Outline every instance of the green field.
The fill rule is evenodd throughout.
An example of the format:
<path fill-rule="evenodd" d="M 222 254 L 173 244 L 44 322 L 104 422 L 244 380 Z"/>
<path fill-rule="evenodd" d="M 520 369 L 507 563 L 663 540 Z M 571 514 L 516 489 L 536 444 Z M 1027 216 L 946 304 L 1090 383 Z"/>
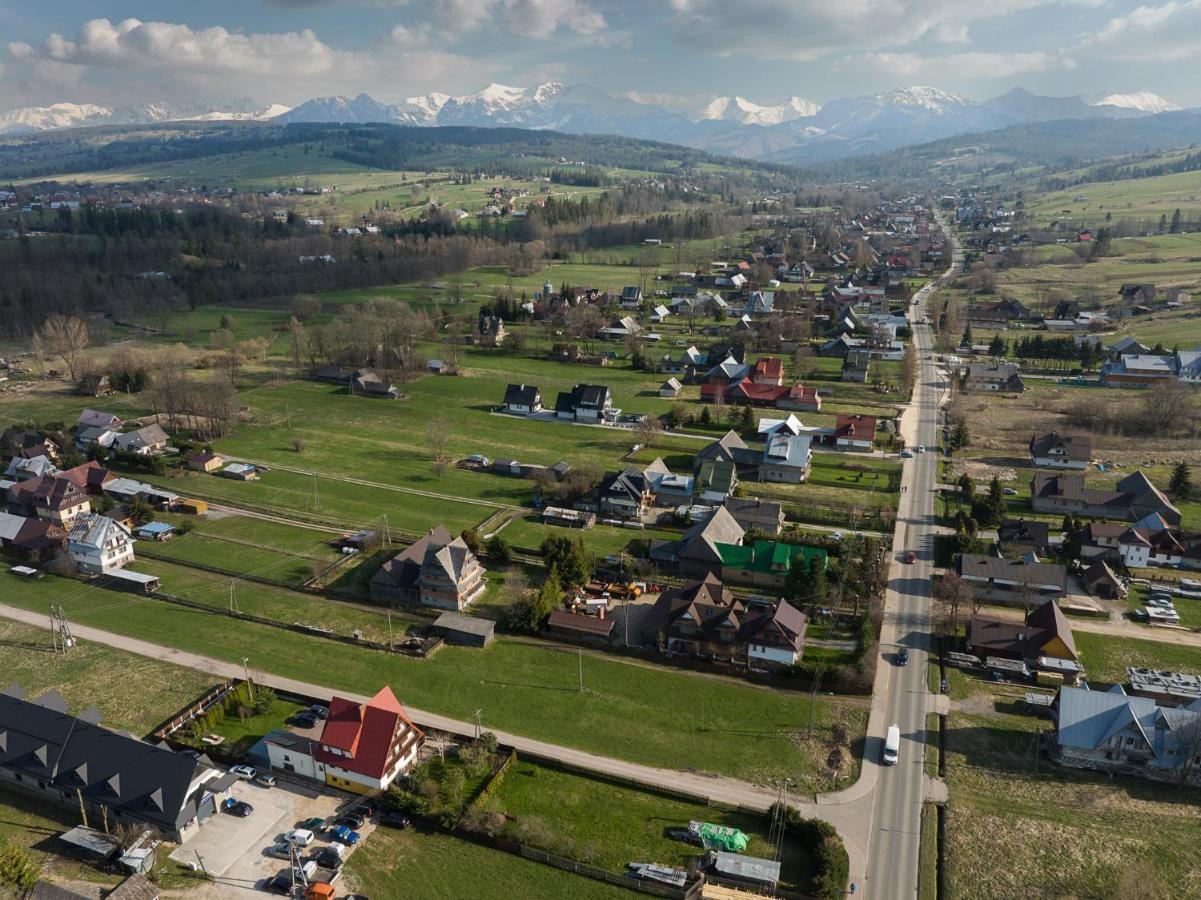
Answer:
<path fill-rule="evenodd" d="M 238 663 L 249 656 L 249 669 L 322 683 L 332 688 L 371 694 L 386 682 L 405 703 L 465 720 L 482 708 L 484 725 L 671 769 L 687 758 L 690 767 L 760 781 L 786 773 L 797 780 L 799 792 L 827 786 L 824 743 L 798 741 L 798 724 L 807 720 L 808 697 L 593 657 L 584 660 L 585 696 L 579 696 L 576 654 L 500 640 L 485 652 L 448 646 L 426 661 L 395 657 L 200 612 L 52 577 L 30 583 L 6 572 L 0 575 L 0 592 L 11 604 L 42 612 L 51 599 L 63 605 L 69 620 Z M 866 708 L 834 706 L 822 699 L 817 710 L 818 733 L 824 735 L 833 715 L 846 716 L 852 736 L 863 735 Z"/>
<path fill-rule="evenodd" d="M 1026 214 L 1037 223 L 1044 224 L 1053 220 L 1070 221 L 1080 227 L 1099 227 L 1107 222 L 1107 213 L 1112 220 L 1133 219 L 1158 219 L 1162 214 L 1171 219 L 1175 208 L 1194 217 L 1201 212 L 1201 174 L 1194 171 L 1127 180 L 1083 183 L 1067 190 L 1041 194 L 1025 203 Z"/>
<path fill-rule="evenodd" d="M 1074 636 L 1076 645 L 1086 667 L 1090 680 L 1110 683 L 1126 681 L 1126 667 L 1139 666 L 1201 674 L 1201 649 L 1189 646 L 1083 632 L 1076 632 Z"/>

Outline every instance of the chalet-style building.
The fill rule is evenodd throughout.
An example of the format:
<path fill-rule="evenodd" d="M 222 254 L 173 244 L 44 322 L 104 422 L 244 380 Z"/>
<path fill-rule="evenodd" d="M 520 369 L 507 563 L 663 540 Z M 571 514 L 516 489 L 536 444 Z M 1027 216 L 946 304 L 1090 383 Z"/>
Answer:
<path fill-rule="evenodd" d="M 985 364 L 972 364 L 968 366 L 962 382 L 963 390 L 970 392 L 1002 392 L 1011 393 L 1024 391 L 1024 383 L 1020 375 L 1018 366 L 1011 363 L 994 362 Z"/>
<path fill-rule="evenodd" d="M 461 537 L 453 537 L 444 526 L 437 526 L 426 535 L 385 562 L 370 579 L 369 588 L 373 600 L 393 604 L 407 603 L 461 612 L 482 595 L 486 587 L 485 571 Z"/>
<path fill-rule="evenodd" d="M 409 771 L 415 762 L 424 734 L 412 721 L 390 688 L 385 686 L 369 700 L 362 703 L 336 696 L 329 703 L 328 714 L 313 753 L 313 759 L 320 768 L 324 783 L 336 788 L 358 794 L 376 794 L 387 789 L 397 778 Z"/>

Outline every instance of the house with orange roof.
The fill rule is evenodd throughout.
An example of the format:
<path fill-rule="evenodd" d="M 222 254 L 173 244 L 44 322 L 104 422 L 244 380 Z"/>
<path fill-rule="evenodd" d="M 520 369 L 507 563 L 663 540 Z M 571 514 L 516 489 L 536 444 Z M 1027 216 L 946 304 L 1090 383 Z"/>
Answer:
<path fill-rule="evenodd" d="M 407 772 L 415 762 L 424 734 L 411 720 L 400 702 L 388 686 L 384 686 L 374 697 L 364 703 L 336 696 L 332 698 L 321 734 L 312 751 L 318 775 L 323 773 L 325 784 L 354 793 L 366 794 L 387 789 L 398 776 Z"/>

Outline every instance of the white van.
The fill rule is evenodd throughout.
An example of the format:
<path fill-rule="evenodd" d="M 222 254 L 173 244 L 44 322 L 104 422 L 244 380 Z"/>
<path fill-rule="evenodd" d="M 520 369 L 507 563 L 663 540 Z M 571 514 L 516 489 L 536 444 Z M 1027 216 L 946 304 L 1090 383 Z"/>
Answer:
<path fill-rule="evenodd" d="M 900 733 L 898 725 L 891 725 L 887 731 L 883 754 L 883 763 L 886 765 L 895 765 L 898 759 L 900 740 Z"/>

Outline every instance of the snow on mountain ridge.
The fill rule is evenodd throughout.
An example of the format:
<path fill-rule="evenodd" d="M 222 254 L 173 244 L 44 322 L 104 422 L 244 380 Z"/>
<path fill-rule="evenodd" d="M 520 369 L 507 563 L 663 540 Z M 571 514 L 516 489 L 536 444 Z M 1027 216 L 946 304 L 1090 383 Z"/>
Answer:
<path fill-rule="evenodd" d="M 1128 93 L 1115 93 L 1104 96 L 1092 102 L 1092 106 L 1110 106 L 1141 111 L 1152 114 L 1171 111 L 1177 111 L 1183 108 L 1152 92 L 1144 90 Z"/>

